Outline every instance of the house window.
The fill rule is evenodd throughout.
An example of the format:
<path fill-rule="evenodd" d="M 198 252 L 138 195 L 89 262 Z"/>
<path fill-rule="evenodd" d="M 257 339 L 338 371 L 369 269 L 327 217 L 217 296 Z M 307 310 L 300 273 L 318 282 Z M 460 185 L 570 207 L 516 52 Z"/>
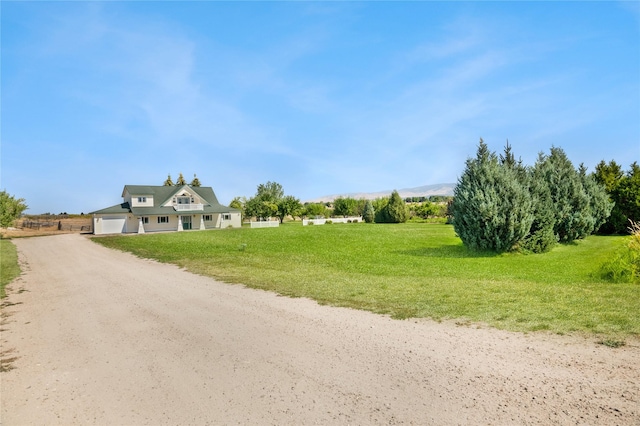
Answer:
<path fill-rule="evenodd" d="M 167 216 L 159 216 L 157 219 L 157 223 L 161 224 L 162 223 L 169 223 L 169 217 Z"/>
<path fill-rule="evenodd" d="M 142 218 L 142 223 L 144 224 L 148 224 L 149 222 L 149 217 L 142 217 L 141 220 Z"/>
<path fill-rule="evenodd" d="M 203 215 L 203 220 L 206 221 L 212 221 L 212 215 Z"/>
<path fill-rule="evenodd" d="M 231 218 L 230 214 L 222 214 L 222 220 L 231 220 Z"/>
<path fill-rule="evenodd" d="M 146 197 L 138 197 L 138 202 L 141 203 L 146 203 L 147 199 Z"/>

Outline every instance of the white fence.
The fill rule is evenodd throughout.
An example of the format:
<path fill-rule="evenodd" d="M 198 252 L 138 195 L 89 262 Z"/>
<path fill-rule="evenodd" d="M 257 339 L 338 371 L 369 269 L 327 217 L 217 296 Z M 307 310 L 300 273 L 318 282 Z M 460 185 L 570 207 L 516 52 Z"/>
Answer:
<path fill-rule="evenodd" d="M 303 219 L 303 226 L 312 225 L 325 225 L 328 221 L 331 223 L 351 223 L 362 222 L 362 217 L 349 217 L 345 218 L 331 218 L 327 219 L 323 218 L 317 219 Z"/>
<path fill-rule="evenodd" d="M 275 227 L 279 227 L 280 222 L 278 221 L 260 221 L 256 222 L 250 222 L 251 228 L 264 228 Z"/>

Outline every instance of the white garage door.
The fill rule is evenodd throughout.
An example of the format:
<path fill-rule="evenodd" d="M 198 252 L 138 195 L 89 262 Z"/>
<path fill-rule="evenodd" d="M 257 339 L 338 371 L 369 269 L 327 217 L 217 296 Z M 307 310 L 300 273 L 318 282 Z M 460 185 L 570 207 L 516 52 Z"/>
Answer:
<path fill-rule="evenodd" d="M 122 233 L 126 231 L 126 217 L 122 216 L 115 216 L 111 217 L 102 217 L 102 234 Z"/>

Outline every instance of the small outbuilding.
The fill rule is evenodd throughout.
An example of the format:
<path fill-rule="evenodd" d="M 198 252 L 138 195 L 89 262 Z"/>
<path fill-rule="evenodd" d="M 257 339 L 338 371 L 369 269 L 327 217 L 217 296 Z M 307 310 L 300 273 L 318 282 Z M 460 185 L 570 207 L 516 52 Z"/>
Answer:
<path fill-rule="evenodd" d="M 125 185 L 122 193 L 123 203 L 92 212 L 94 234 L 141 233 L 159 231 L 171 231 L 200 230 L 233 227 L 242 227 L 241 210 L 221 205 L 211 187 L 195 187 L 190 185 L 174 186 L 155 186 Z"/>

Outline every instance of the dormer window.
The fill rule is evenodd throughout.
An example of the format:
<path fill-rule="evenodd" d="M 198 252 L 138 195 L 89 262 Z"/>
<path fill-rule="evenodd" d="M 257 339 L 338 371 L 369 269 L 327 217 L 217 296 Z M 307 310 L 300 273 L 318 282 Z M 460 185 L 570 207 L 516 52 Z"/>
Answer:
<path fill-rule="evenodd" d="M 146 197 L 138 197 L 138 203 L 146 203 L 147 199 Z"/>

